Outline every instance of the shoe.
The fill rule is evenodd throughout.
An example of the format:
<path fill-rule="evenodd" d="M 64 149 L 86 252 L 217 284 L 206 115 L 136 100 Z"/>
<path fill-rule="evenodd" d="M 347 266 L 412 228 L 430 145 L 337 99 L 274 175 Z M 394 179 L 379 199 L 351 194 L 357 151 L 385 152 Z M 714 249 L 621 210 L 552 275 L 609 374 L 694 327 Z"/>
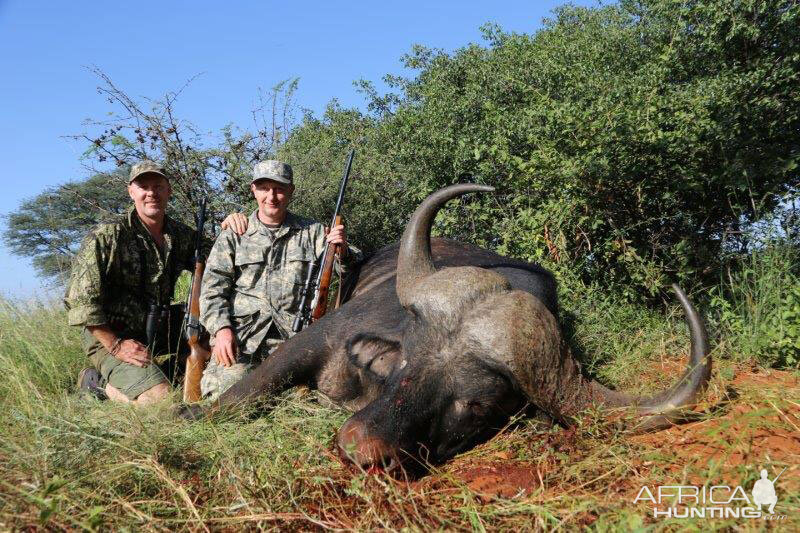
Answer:
<path fill-rule="evenodd" d="M 84 368 L 79 374 L 77 382 L 77 388 L 80 393 L 87 393 L 93 397 L 100 400 L 105 400 L 109 398 L 101 384 L 103 380 L 99 372 L 94 368 Z"/>

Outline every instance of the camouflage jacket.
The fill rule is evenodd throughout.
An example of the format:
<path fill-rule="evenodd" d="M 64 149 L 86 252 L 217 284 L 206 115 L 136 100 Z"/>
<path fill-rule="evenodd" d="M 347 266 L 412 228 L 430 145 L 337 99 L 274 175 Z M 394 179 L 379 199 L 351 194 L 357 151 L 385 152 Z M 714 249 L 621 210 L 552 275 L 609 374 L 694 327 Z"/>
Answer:
<path fill-rule="evenodd" d="M 281 226 L 272 232 L 259 220 L 256 211 L 249 217 L 248 230 L 240 237 L 230 230 L 224 230 L 218 237 L 207 260 L 200 297 L 201 321 L 212 337 L 223 327 L 234 328 L 241 352 L 248 354 L 256 353 L 273 323 L 283 340 L 292 336 L 292 324 L 299 307 L 302 289 L 311 261 L 323 252 L 325 245 L 324 225 L 290 213 Z M 360 258 L 362 252 L 351 246 L 345 259 L 347 264 L 352 264 Z"/>
<path fill-rule="evenodd" d="M 126 215 L 112 222 L 99 225 L 87 235 L 72 265 L 70 280 L 64 300 L 68 313 L 68 324 L 78 326 L 109 325 L 117 335 L 144 340 L 146 319 L 150 303 L 169 304 L 173 295 L 175 282 L 182 270 L 193 270 L 194 262 L 195 230 L 167 216 L 164 227 L 165 249 L 161 252 L 132 206 Z"/>

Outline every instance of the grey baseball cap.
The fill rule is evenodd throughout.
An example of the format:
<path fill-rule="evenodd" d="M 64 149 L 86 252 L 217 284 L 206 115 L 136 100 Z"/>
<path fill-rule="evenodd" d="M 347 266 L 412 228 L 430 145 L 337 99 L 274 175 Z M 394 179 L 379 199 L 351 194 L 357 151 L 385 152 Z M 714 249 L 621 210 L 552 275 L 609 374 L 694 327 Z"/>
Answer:
<path fill-rule="evenodd" d="M 168 176 L 162 167 L 153 161 L 149 160 L 142 160 L 132 165 L 129 176 L 129 184 L 133 182 L 137 178 L 145 174 L 156 174 L 161 176 L 170 181 Z"/>
<path fill-rule="evenodd" d="M 258 162 L 255 166 L 254 165 L 252 183 L 262 179 L 266 179 L 286 184 L 293 184 L 293 171 L 290 165 L 277 160 L 266 160 Z"/>

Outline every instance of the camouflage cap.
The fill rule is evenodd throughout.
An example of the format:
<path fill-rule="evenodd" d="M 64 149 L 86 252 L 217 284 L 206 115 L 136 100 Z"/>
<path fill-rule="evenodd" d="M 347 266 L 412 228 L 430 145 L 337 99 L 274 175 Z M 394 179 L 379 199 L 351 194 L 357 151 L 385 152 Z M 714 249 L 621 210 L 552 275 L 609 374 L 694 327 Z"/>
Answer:
<path fill-rule="evenodd" d="M 290 165 L 277 160 L 266 160 L 257 163 L 254 167 L 253 174 L 252 183 L 262 179 L 266 179 L 286 184 L 292 184 L 293 180 L 293 171 Z"/>
<path fill-rule="evenodd" d="M 145 174 L 157 174 L 163 177 L 169 181 L 169 177 L 168 176 L 162 167 L 153 161 L 149 160 L 141 160 L 133 165 L 131 168 L 129 178 L 129 184 L 133 182 L 137 178 Z"/>

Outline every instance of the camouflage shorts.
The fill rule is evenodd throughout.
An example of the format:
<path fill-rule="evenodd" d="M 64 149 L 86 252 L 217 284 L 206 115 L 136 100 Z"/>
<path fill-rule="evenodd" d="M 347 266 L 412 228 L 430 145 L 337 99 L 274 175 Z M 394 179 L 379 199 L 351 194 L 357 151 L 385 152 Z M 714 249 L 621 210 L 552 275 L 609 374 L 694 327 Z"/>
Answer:
<path fill-rule="evenodd" d="M 128 399 L 135 400 L 139 395 L 161 383 L 168 383 L 168 378 L 155 362 L 143 368 L 120 361 L 106 350 L 99 341 L 94 338 L 88 331 L 84 330 L 84 349 L 95 367 L 100 373 L 104 381 L 123 393 Z"/>
<path fill-rule="evenodd" d="M 251 356 L 240 354 L 236 363 L 229 367 L 225 367 L 217 362 L 216 358 L 212 356 L 205 369 L 200 383 L 202 398 L 206 400 L 215 400 L 223 393 L 261 363 L 264 357 L 273 351 L 283 340 L 268 338 L 262 342 L 262 349 L 259 354 Z M 261 353 L 266 354 L 261 357 Z"/>

